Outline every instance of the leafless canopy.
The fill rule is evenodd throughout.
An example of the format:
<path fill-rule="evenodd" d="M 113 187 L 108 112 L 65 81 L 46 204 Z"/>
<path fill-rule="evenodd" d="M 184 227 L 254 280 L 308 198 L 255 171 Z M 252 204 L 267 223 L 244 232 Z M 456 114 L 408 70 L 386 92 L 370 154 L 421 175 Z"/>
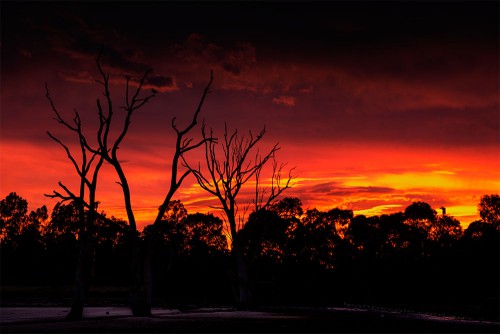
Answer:
<path fill-rule="evenodd" d="M 117 183 L 121 186 L 128 220 L 133 252 L 131 259 L 133 276 L 133 283 L 131 289 L 131 307 L 134 315 L 150 315 L 152 283 L 150 262 L 154 237 L 149 239 L 147 252 L 142 262 L 141 251 L 134 212 L 132 208 L 130 188 L 121 161 L 118 156 L 118 151 L 129 130 L 133 114 L 149 102 L 158 92 L 153 89 L 149 94 L 142 91 L 150 71 L 146 71 L 138 82 L 131 82 L 131 77 L 126 77 L 125 105 L 120 108 L 124 110 L 124 122 L 120 125 L 120 118 L 115 117 L 115 110 L 110 91 L 110 75 L 104 71 L 100 61 L 101 53 L 96 60 L 97 68 L 100 74 L 100 80 L 95 80 L 103 87 L 104 103 L 99 97 L 96 102 L 99 124 L 96 134 L 97 148 L 93 148 L 82 132 L 80 115 L 75 111 L 73 123 L 65 121 L 61 116 L 54 104 L 47 89 L 46 95 L 56 116 L 57 121 L 78 135 L 82 157 L 80 166 L 67 145 L 48 132 L 49 136 L 63 147 L 81 179 L 80 196 L 76 195 L 60 182 L 59 184 L 65 193 L 55 191 L 48 197 L 57 197 L 63 200 L 73 200 L 79 203 L 82 225 L 84 220 L 84 209 L 89 208 L 91 213 L 96 214 L 95 190 L 97 181 L 97 174 L 104 161 L 110 164 L 115 170 L 119 179 Z M 188 169 L 179 175 L 179 161 L 185 161 L 184 155 L 188 152 L 214 140 L 213 138 L 205 136 L 198 141 L 188 137 L 188 133 L 198 124 L 198 117 L 213 81 L 213 74 L 211 70 L 209 82 L 205 88 L 201 99 L 190 123 L 184 128 L 178 127 L 175 117 L 170 125 L 177 135 L 172 164 L 170 186 L 159 210 L 157 217 L 153 223 L 153 228 L 160 222 L 166 209 L 176 191 L 192 170 Z M 86 178 L 95 159 L 99 161 L 94 169 L 92 180 Z M 86 185 L 89 189 L 89 203 L 85 201 L 85 189 Z M 117 134 L 110 129 L 118 128 Z M 141 291 L 146 291 L 146 298 Z"/>
<path fill-rule="evenodd" d="M 223 139 L 220 144 L 222 157 L 218 159 L 217 152 L 217 143 L 213 140 L 205 140 L 205 147 L 206 169 L 202 170 L 200 163 L 196 169 L 191 167 L 184 161 L 184 165 L 192 171 L 202 189 L 217 197 L 221 205 L 219 209 L 223 210 L 229 222 L 232 237 L 237 232 L 236 223 L 236 218 L 238 211 L 237 197 L 245 184 L 255 176 L 256 182 L 256 193 L 253 201 L 256 210 L 265 208 L 285 190 L 291 187 L 292 176 L 290 171 L 286 179 L 281 178 L 285 164 L 278 164 L 275 159 L 275 154 L 280 148 L 279 144 L 275 144 L 267 153 L 262 154 L 256 145 L 260 142 L 266 132 L 265 126 L 256 136 L 250 130 L 247 135 L 240 135 L 237 129 L 230 134 L 226 124 Z M 259 182 L 263 168 L 270 160 L 273 161 L 273 170 L 271 188 L 261 190 Z M 203 126 L 202 133 L 204 139 L 213 138 L 213 129 L 208 135 Z M 251 157 L 252 151 L 256 154 Z"/>
<path fill-rule="evenodd" d="M 58 185 L 64 190 L 64 194 L 54 190 L 52 194 L 45 194 L 45 196 L 52 198 L 58 198 L 63 201 L 74 201 L 85 207 L 94 209 L 94 203 L 90 204 L 85 200 L 85 186 L 88 187 L 90 194 L 95 193 L 97 178 L 99 170 L 102 165 L 102 159 L 99 159 L 93 170 L 92 178 L 90 180 L 88 175 L 91 170 L 96 157 L 100 153 L 97 151 L 90 152 L 87 147 L 85 137 L 82 131 L 81 119 L 79 114 L 75 108 L 73 122 L 69 122 L 62 117 L 55 105 L 49 93 L 48 84 L 45 85 L 46 93 L 46 97 L 49 101 L 52 109 L 56 116 L 54 119 L 59 123 L 71 131 L 75 133 L 78 137 L 81 154 L 81 160 L 79 164 L 69 148 L 59 139 L 48 131 L 47 134 L 55 141 L 65 149 L 68 158 L 71 162 L 80 178 L 81 182 L 79 196 L 75 195 L 72 191 L 59 180 Z"/>
<path fill-rule="evenodd" d="M 198 117 L 207 96 L 210 92 L 211 86 L 213 82 L 213 71 L 211 71 L 209 81 L 204 90 L 196 110 L 190 123 L 182 130 L 177 127 L 175 116 L 172 120 L 171 125 L 177 136 L 174 157 L 173 155 L 172 164 L 171 179 L 170 188 L 160 208 L 156 219 L 155 220 L 154 224 L 158 224 L 161 220 L 166 209 L 176 191 L 180 186 L 185 178 L 192 172 L 188 168 L 179 178 L 178 175 L 179 160 L 185 161 L 185 154 L 188 152 L 201 146 L 207 142 L 215 142 L 214 138 L 210 136 L 208 137 L 204 136 L 201 140 L 193 143 L 193 138 L 186 138 L 186 136 L 198 123 Z"/>
<path fill-rule="evenodd" d="M 107 162 L 115 168 L 119 178 L 118 184 L 122 187 L 127 215 L 131 229 L 134 231 L 137 229 L 130 198 L 130 190 L 127 179 L 118 156 L 118 150 L 129 129 L 133 113 L 151 100 L 156 95 L 156 91 L 152 90 L 151 93 L 145 96 L 139 96 L 144 85 L 145 81 L 151 70 L 146 71 L 141 78 L 135 90 L 131 89 L 130 77 L 126 77 L 126 94 L 125 105 L 121 108 L 125 110 L 125 117 L 124 122 L 118 135 L 114 140 L 110 138 L 110 130 L 113 123 L 114 115 L 114 108 L 109 88 L 109 74 L 105 73 L 101 65 L 100 53 L 96 60 L 97 67 L 101 76 L 101 80 L 95 80 L 103 86 L 105 99 L 105 105 L 104 108 L 99 97 L 96 102 L 99 120 L 99 127 L 97 131 L 97 136 L 98 150 L 91 147 L 85 137 L 81 137 L 84 147 L 94 154 L 101 156 Z"/>

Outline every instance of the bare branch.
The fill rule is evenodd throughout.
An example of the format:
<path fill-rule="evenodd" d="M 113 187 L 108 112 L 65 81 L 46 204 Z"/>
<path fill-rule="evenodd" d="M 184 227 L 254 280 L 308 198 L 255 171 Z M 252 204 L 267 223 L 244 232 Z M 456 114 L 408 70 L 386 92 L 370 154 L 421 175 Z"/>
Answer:
<path fill-rule="evenodd" d="M 65 150 L 67 154 L 67 156 L 70 160 L 74 166 L 80 176 L 83 176 L 79 166 L 75 159 L 72 155 L 68 147 L 63 143 L 56 137 L 52 135 L 48 130 L 47 132 L 48 136 L 61 145 Z"/>
<path fill-rule="evenodd" d="M 237 129 L 232 132 L 228 131 L 227 123 L 225 125 L 223 139 L 220 145 L 221 160 L 218 159 L 216 149 L 216 141 L 207 139 L 213 138 L 213 130 L 208 136 L 203 126 L 202 130 L 203 142 L 205 146 L 205 170 L 201 171 L 201 165 L 194 169 L 184 160 L 184 166 L 192 172 L 201 188 L 218 198 L 229 225 L 234 248 L 241 247 L 238 240 L 237 230 L 244 224 L 246 215 L 252 202 L 255 206 L 256 210 L 267 207 L 270 203 L 286 189 L 291 186 L 291 173 L 283 186 L 281 173 L 286 164 L 277 165 L 275 158 L 276 153 L 280 148 L 279 144 L 275 144 L 266 154 L 262 154 L 257 146 L 258 142 L 262 139 L 266 131 L 265 127 L 255 136 L 250 130 L 247 135 L 241 136 Z M 237 198 L 242 188 L 254 176 L 256 180 L 255 191 L 255 198 L 249 203 L 245 205 L 238 205 Z M 272 159 L 273 163 L 273 170 L 270 189 L 260 187 L 263 167 Z M 250 158 L 250 154 L 254 154 L 254 159 Z M 243 251 L 239 248 L 238 252 Z M 241 207 L 242 211 L 238 212 Z"/>
<path fill-rule="evenodd" d="M 171 123 L 172 128 L 173 128 L 178 135 L 179 135 L 179 131 L 176 126 L 175 121 L 176 121 L 176 117 L 173 117 Z"/>
<path fill-rule="evenodd" d="M 46 96 L 47 100 L 48 99 L 52 109 L 56 115 L 56 116 L 55 120 L 59 122 L 61 124 L 65 126 L 72 131 L 77 131 L 77 128 L 75 128 L 68 123 L 61 117 L 59 112 L 54 103 L 50 95 L 47 82 L 46 84 L 45 82 Z"/>
<path fill-rule="evenodd" d="M 80 203 L 85 203 L 85 201 L 79 197 L 78 197 L 73 193 L 60 181 L 58 183 L 61 188 L 65 191 L 67 195 L 63 195 L 55 190 L 54 189 L 52 194 L 44 194 L 44 196 L 51 198 L 59 198 L 65 201 L 71 200 Z"/>
<path fill-rule="evenodd" d="M 183 130 L 179 132 L 183 135 L 184 135 L 188 133 L 197 123 L 197 119 L 199 114 L 201 110 L 207 95 L 211 92 L 211 86 L 213 82 L 214 77 L 213 74 L 213 70 L 211 70 L 210 73 L 210 77 L 209 81 L 204 90 L 202 96 L 200 100 L 197 108 L 193 116 L 191 123 Z"/>

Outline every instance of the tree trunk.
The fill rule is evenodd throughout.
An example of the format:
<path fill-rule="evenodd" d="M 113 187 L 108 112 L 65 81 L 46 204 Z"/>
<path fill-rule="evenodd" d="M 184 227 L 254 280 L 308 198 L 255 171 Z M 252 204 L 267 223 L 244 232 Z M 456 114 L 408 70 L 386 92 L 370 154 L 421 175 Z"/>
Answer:
<path fill-rule="evenodd" d="M 233 236 L 232 255 L 235 262 L 235 275 L 233 276 L 236 280 L 236 296 L 237 307 L 247 308 L 252 301 L 252 297 L 249 277 L 247 263 L 246 264 L 244 253 L 237 234 L 235 233 Z"/>
<path fill-rule="evenodd" d="M 79 247 L 73 292 L 73 298 L 71 307 L 70 311 L 66 317 L 66 320 L 80 320 L 83 316 L 84 297 L 85 295 L 86 285 L 85 272 L 87 268 L 89 249 L 89 241 L 86 233 L 82 232 L 79 235 Z"/>
<path fill-rule="evenodd" d="M 152 264 L 155 248 L 159 240 L 158 241 L 157 221 L 155 224 L 151 225 L 152 230 L 151 232 L 145 241 L 144 265 L 143 269 L 145 296 L 145 301 L 149 308 L 150 309 L 152 305 L 153 287 L 153 264 Z M 167 272 L 172 265 L 173 259 L 173 252 L 172 245 L 170 245 L 170 257 Z"/>
<path fill-rule="evenodd" d="M 130 297 L 130 305 L 133 316 L 151 316 L 151 303 L 148 301 L 144 278 L 144 264 L 141 249 L 140 240 L 137 232 L 132 232 L 132 239 L 131 243 L 132 249 L 132 277 Z"/>
<path fill-rule="evenodd" d="M 246 265 L 245 259 L 242 253 L 238 252 L 235 254 L 238 288 L 238 298 L 237 302 L 239 307 L 243 307 L 243 308 L 247 307 L 251 304 L 252 300 L 252 296 L 249 277 L 248 272 L 247 263 Z"/>
<path fill-rule="evenodd" d="M 153 234 L 148 237 L 146 241 L 147 242 L 145 255 L 144 258 L 144 270 L 143 274 L 144 276 L 145 298 L 146 305 L 149 305 L 149 309 L 151 309 L 152 301 L 153 290 L 152 273 L 152 266 L 153 248 L 154 244 L 153 243 L 153 238 L 156 236 Z M 151 313 L 151 311 L 148 312 Z"/>

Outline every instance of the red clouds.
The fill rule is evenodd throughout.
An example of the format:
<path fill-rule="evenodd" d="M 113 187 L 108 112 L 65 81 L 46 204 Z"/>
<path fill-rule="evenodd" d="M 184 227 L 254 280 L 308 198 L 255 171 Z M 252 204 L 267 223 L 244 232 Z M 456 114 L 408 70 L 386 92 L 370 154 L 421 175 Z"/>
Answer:
<path fill-rule="evenodd" d="M 297 183 L 285 195 L 300 197 L 306 207 L 331 208 L 337 206 L 353 209 L 355 213 L 376 214 L 401 210 L 414 200 L 425 200 L 435 207 L 446 206 L 449 213 L 467 221 L 477 218 L 475 210 L 480 194 L 499 192 L 500 165 L 499 106 L 498 18 L 491 15 L 493 5 L 450 4 L 446 7 L 411 4 L 386 6 L 361 3 L 349 5 L 295 3 L 271 8 L 266 5 L 220 4 L 214 7 L 163 3 L 123 6 L 43 4 L 16 5 L 3 4 L 1 160 L 2 174 L 2 196 L 13 190 L 28 198 L 30 204 L 38 206 L 48 202 L 41 194 L 52 190 L 60 179 L 70 184 L 74 174 L 58 147 L 45 136 L 45 130 L 58 129 L 44 95 L 44 83 L 48 82 L 54 100 L 69 118 L 75 106 L 85 119 L 85 130 L 91 133 L 96 119 L 95 99 L 102 93 L 96 83 L 95 57 L 103 45 L 103 64 L 110 73 L 117 109 L 122 104 L 125 74 L 137 79 L 149 68 L 155 69 L 144 87 L 162 93 L 133 119 L 129 136 L 121 149 L 131 181 L 134 206 L 142 215 L 141 223 L 146 225 L 158 206 L 167 180 L 172 136 L 170 121 L 175 115 L 181 123 L 195 109 L 210 69 L 214 68 L 215 82 L 201 115 L 209 127 L 220 128 L 225 122 L 244 131 L 260 129 L 266 123 L 268 131 L 263 146 L 279 142 L 282 147 L 278 158 L 296 167 Z M 122 218 L 121 198 L 113 174 L 109 172 L 100 192 L 102 208 Z M 205 210 L 212 201 L 189 180 L 177 194 L 190 210 Z M 190 158 L 194 161 L 204 158 L 194 151 Z"/>
<path fill-rule="evenodd" d="M 292 107 L 295 106 L 295 98 L 291 96 L 280 96 L 273 98 L 272 101 L 274 104 L 281 105 L 288 107 Z"/>

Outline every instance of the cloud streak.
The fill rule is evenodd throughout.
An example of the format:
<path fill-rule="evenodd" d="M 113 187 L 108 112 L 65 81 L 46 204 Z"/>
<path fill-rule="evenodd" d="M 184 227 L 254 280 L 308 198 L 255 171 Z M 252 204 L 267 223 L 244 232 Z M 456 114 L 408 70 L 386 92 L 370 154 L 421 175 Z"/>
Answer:
<path fill-rule="evenodd" d="M 203 64 L 220 68 L 229 73 L 235 76 L 240 75 L 243 70 L 250 68 L 256 63 L 255 47 L 251 43 L 238 41 L 230 46 L 224 46 L 208 41 L 206 37 L 196 33 L 191 33 L 184 42 L 175 46 L 175 52 L 177 57 L 197 67 Z"/>

